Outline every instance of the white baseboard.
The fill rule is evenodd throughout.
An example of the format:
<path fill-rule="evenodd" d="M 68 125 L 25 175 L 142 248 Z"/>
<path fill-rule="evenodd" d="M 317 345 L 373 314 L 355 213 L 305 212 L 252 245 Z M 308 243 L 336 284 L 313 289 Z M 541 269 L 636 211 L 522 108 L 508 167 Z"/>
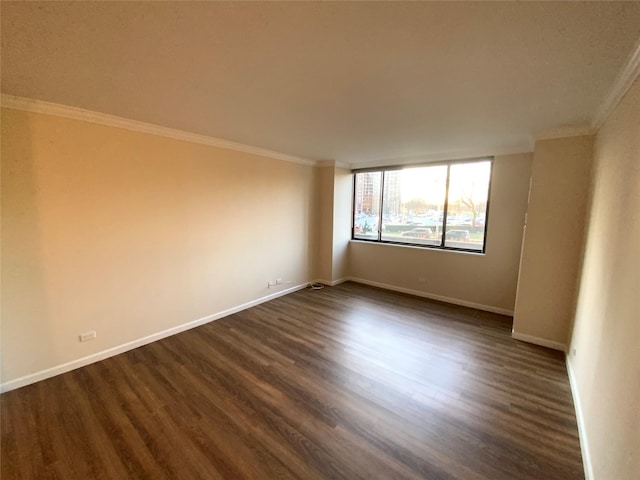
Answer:
<path fill-rule="evenodd" d="M 594 478 L 590 450 L 588 444 L 587 434 L 581 402 L 569 355 L 566 355 L 566 364 L 576 415 L 578 430 L 584 469 L 585 476 L 585 480 L 593 480 Z"/>
<path fill-rule="evenodd" d="M 349 281 L 349 277 L 344 277 L 339 279 L 331 281 L 323 279 L 317 279 L 309 283 L 318 283 L 329 286 L 334 286 L 338 285 L 347 281 Z"/>
<path fill-rule="evenodd" d="M 351 281 L 390 290 L 430 299 L 444 302 L 490 312 L 509 316 L 513 316 L 513 310 L 505 309 L 454 298 L 401 287 L 368 280 L 356 277 L 347 277 L 342 281 Z"/>
<path fill-rule="evenodd" d="M 0 393 L 16 389 L 91 364 L 162 339 L 205 324 L 241 311 L 307 287 L 310 283 L 304 283 L 257 299 L 177 326 L 111 348 L 62 364 L 0 384 Z"/>
<path fill-rule="evenodd" d="M 563 343 L 553 341 L 538 337 L 520 333 L 512 330 L 512 338 L 537 345 L 561 351 L 567 353 L 567 346 Z"/>

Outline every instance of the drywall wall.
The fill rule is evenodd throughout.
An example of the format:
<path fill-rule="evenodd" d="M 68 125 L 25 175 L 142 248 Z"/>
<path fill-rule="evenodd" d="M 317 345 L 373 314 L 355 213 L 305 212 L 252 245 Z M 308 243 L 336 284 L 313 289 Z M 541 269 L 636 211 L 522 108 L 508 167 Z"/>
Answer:
<path fill-rule="evenodd" d="M 318 244 L 316 249 L 317 255 L 315 280 L 328 285 L 334 285 L 346 279 L 349 274 L 349 244 L 351 232 L 351 214 L 352 186 L 353 178 L 350 170 L 336 165 L 335 162 L 324 162 L 319 166 L 317 175 L 318 195 L 318 221 L 317 234 Z"/>
<path fill-rule="evenodd" d="M 318 201 L 316 206 L 318 226 L 317 229 L 317 247 L 315 250 L 316 258 L 316 267 L 314 280 L 324 282 L 322 283 L 331 284 L 333 267 L 333 234 L 334 212 L 333 206 L 334 186 L 334 173 L 335 167 L 332 165 L 325 165 L 317 168 Z"/>
<path fill-rule="evenodd" d="M 350 273 L 353 278 L 366 283 L 393 288 L 422 295 L 508 314 L 513 311 L 525 213 L 532 155 L 527 154 L 499 156 L 494 159 L 487 230 L 486 251 L 485 255 L 353 241 L 350 246 Z"/>
<path fill-rule="evenodd" d="M 316 167 L 49 115 L 2 109 L 2 382 L 5 383 L 255 301 L 310 281 L 310 232 L 317 219 L 313 207 Z M 96 329 L 97 339 L 80 344 L 78 334 Z M 266 281 L 278 278 L 290 282 L 268 290 Z"/>
<path fill-rule="evenodd" d="M 351 236 L 352 209 L 353 189 L 353 177 L 350 170 L 342 167 L 336 166 L 334 170 L 333 187 L 333 247 L 332 270 L 332 282 L 340 281 L 346 278 L 349 274 L 349 244 Z"/>
<path fill-rule="evenodd" d="M 587 207 L 593 142 L 593 135 L 536 141 L 533 159 L 531 188 L 528 207 L 526 232 L 523 246 L 513 327 L 514 337 L 524 339 L 563 350 L 567 343 L 572 318 L 574 313 L 576 293 L 584 235 L 584 222 Z"/>
<path fill-rule="evenodd" d="M 574 325 L 568 361 L 583 443 L 583 451 L 592 480 L 636 480 L 640 471 L 640 80 L 636 82 L 598 133 L 596 139 L 594 157 L 593 193 L 588 221 L 587 238 Z"/>

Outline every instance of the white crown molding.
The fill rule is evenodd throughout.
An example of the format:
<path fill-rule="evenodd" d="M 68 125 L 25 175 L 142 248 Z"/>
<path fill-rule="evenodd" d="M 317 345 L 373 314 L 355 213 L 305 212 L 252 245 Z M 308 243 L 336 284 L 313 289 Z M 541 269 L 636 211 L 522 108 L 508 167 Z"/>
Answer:
<path fill-rule="evenodd" d="M 535 133 L 534 136 L 535 141 L 546 140 L 561 138 L 591 135 L 596 134 L 596 129 L 591 126 L 585 126 L 568 126 L 551 129 L 543 130 Z"/>
<path fill-rule="evenodd" d="M 336 165 L 336 162 L 332 160 L 322 160 L 317 162 L 316 161 L 316 166 L 323 168 L 328 167 L 332 167 Z"/>
<path fill-rule="evenodd" d="M 381 159 L 373 161 L 361 162 L 353 162 L 348 165 L 354 169 L 380 167 L 394 165 L 408 165 L 441 161 L 464 160 L 469 160 L 500 156 L 512 155 L 526 153 L 531 153 L 533 150 L 533 141 L 529 141 L 506 147 L 490 149 L 475 149 L 434 153 L 405 157 Z"/>
<path fill-rule="evenodd" d="M 317 161 L 315 165 L 322 168 L 327 167 L 332 167 L 346 169 L 350 169 L 351 167 L 350 165 L 345 163 L 339 162 L 332 160 L 324 160 L 320 161 Z"/>
<path fill-rule="evenodd" d="M 640 39 L 639 39 L 624 68 L 617 77 L 609 94 L 596 113 L 592 122 L 592 126 L 596 131 L 601 127 L 636 80 L 640 75 Z"/>
<path fill-rule="evenodd" d="M 1 99 L 2 107 L 56 116 L 139 132 L 221 148 L 238 151 L 251 154 L 305 165 L 316 166 L 317 161 L 281 153 L 262 148 L 170 128 L 83 109 L 24 97 L 2 94 Z"/>

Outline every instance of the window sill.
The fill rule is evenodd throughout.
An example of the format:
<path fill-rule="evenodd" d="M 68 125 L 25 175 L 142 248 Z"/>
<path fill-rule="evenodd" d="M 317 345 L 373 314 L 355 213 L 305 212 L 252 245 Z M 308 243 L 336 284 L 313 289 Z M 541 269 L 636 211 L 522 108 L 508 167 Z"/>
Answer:
<path fill-rule="evenodd" d="M 435 252 L 439 252 L 461 254 L 468 254 L 474 256 L 486 256 L 486 252 L 478 252 L 467 250 L 461 250 L 437 248 L 433 248 L 413 245 L 406 245 L 395 243 L 380 242 L 363 240 L 355 239 L 350 239 L 350 243 L 357 244 L 361 244 L 372 245 L 382 247 L 392 247 L 405 248 L 422 251 Z"/>

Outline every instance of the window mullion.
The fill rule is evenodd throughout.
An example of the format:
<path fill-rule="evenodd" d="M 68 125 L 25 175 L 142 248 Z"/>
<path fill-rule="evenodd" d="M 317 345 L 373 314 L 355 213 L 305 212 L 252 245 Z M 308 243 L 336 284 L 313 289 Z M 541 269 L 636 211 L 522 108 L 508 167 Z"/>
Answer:
<path fill-rule="evenodd" d="M 384 188 L 386 175 L 386 171 L 383 171 L 382 173 L 380 193 L 380 205 L 378 219 L 378 232 L 377 241 L 380 242 L 382 241 L 381 237 L 382 227 L 382 222 L 384 206 Z"/>
<path fill-rule="evenodd" d="M 445 247 L 446 228 L 448 211 L 449 193 L 449 186 L 451 165 L 449 163 L 447 166 L 447 173 L 445 187 L 445 197 L 443 209 L 443 218 L 442 229 L 441 242 L 440 247 L 443 248 Z"/>

